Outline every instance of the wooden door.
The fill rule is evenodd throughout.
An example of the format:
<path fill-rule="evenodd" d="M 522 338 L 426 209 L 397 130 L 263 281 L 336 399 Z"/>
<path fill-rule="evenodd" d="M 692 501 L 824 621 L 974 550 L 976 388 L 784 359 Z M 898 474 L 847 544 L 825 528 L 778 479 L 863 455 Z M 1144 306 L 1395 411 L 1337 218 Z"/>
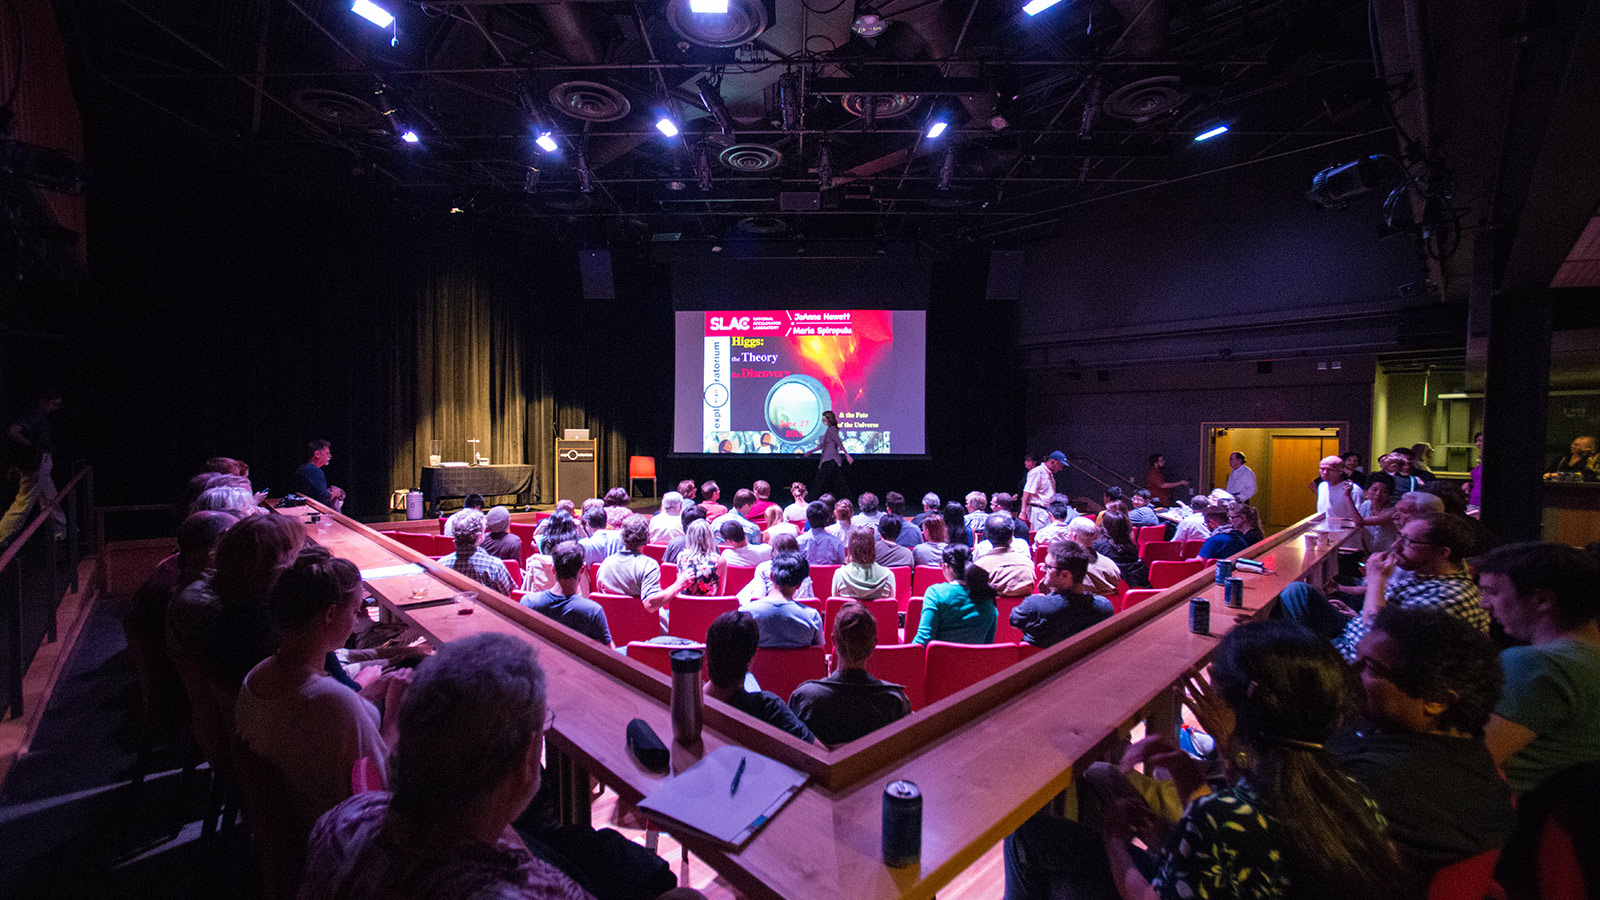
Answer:
<path fill-rule="evenodd" d="M 1273 435 L 1271 439 L 1270 494 L 1265 512 L 1269 532 L 1287 526 L 1315 512 L 1317 495 L 1310 485 L 1318 478 L 1318 464 L 1321 458 L 1338 452 L 1338 438 L 1319 436 L 1287 436 Z"/>

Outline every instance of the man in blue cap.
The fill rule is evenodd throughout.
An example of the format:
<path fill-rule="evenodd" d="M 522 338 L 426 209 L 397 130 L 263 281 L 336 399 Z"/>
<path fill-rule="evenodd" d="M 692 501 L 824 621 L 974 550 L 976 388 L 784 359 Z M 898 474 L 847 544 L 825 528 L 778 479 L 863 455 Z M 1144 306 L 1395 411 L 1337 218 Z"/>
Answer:
<path fill-rule="evenodd" d="M 1021 504 L 1022 513 L 1036 530 L 1050 524 L 1051 518 L 1048 507 L 1056 494 L 1055 475 L 1067 467 L 1067 459 L 1062 451 L 1056 450 L 1042 463 L 1029 471 L 1024 488 Z"/>

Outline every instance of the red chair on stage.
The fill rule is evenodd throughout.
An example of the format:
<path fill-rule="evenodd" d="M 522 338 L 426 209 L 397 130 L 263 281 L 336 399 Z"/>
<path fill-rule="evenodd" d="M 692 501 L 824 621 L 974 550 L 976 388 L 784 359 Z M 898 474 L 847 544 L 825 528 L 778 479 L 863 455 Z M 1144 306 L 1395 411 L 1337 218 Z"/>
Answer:
<path fill-rule="evenodd" d="M 736 597 L 688 597 L 680 596 L 669 601 L 668 631 L 670 635 L 700 642 L 704 642 L 709 625 L 720 613 L 738 610 L 739 602 Z"/>
<path fill-rule="evenodd" d="M 897 603 L 889 599 L 883 599 L 864 601 L 852 601 L 847 598 L 827 598 L 824 614 L 823 639 L 825 644 L 831 643 L 835 621 L 840 610 L 846 602 L 859 602 L 872 614 L 877 623 L 879 645 L 899 643 L 899 619 L 900 611 Z"/>
<path fill-rule="evenodd" d="M 802 682 L 825 677 L 827 673 L 825 650 L 821 645 L 806 648 L 788 649 L 762 648 L 758 650 L 751 664 L 750 671 L 755 677 L 763 690 L 770 691 L 785 701 Z"/>
<path fill-rule="evenodd" d="M 1017 643 L 999 643 L 983 645 L 961 644 L 934 640 L 927 644 L 925 691 L 927 702 L 933 704 L 1010 667 L 1020 659 Z"/>
<path fill-rule="evenodd" d="M 1182 542 L 1161 540 L 1150 542 L 1141 546 L 1140 558 L 1148 564 L 1158 561 L 1178 561 L 1182 559 Z"/>
<path fill-rule="evenodd" d="M 1159 589 L 1170 587 L 1205 569 L 1207 565 L 1206 561 L 1197 559 L 1180 561 L 1158 561 L 1149 565 L 1149 577 L 1152 588 Z"/>
<path fill-rule="evenodd" d="M 724 595 L 736 595 L 753 580 L 756 566 L 727 565 L 724 570 L 720 593 Z"/>
<path fill-rule="evenodd" d="M 1020 643 L 1023 639 L 1023 632 L 1010 624 L 1010 614 L 1026 598 L 1020 597 L 998 597 L 996 601 L 998 614 L 996 630 L 994 639 L 995 643 L 1013 642 Z"/>
<path fill-rule="evenodd" d="M 1137 589 L 1126 591 L 1115 608 L 1119 612 L 1123 611 L 1162 593 L 1162 589 Z"/>
<path fill-rule="evenodd" d="M 888 567 L 894 578 L 894 598 L 900 606 L 904 606 L 909 600 L 912 595 L 911 585 L 913 572 L 912 567 L 906 566 Z"/>
<path fill-rule="evenodd" d="M 925 596 L 928 589 L 937 584 L 944 583 L 946 580 L 942 566 L 917 565 L 913 570 L 911 596 Z"/>
<path fill-rule="evenodd" d="M 605 612 L 608 628 L 611 634 L 613 647 L 622 647 L 634 642 L 647 641 L 662 634 L 659 615 L 646 609 L 640 598 L 623 595 L 596 592 L 589 595 L 590 599 L 599 604 Z"/>
<path fill-rule="evenodd" d="M 647 543 L 642 549 L 643 554 L 659 563 L 663 561 L 667 544 L 663 543 Z"/>
<path fill-rule="evenodd" d="M 832 595 L 832 588 L 834 575 L 841 566 L 837 565 L 816 564 L 809 567 L 809 576 L 812 582 L 812 589 L 814 594 L 819 597 L 827 597 Z"/>
<path fill-rule="evenodd" d="M 626 654 L 629 658 L 637 661 L 671 678 L 670 653 L 675 650 L 686 649 L 695 649 L 704 650 L 704 644 L 682 645 L 633 642 L 626 645 Z M 702 665 L 702 680 L 708 680 L 708 668 Z"/>
<path fill-rule="evenodd" d="M 509 528 L 510 532 L 520 537 L 522 541 L 521 555 L 518 562 L 525 563 L 528 556 L 536 551 L 536 542 L 535 537 L 536 525 L 532 523 L 512 522 Z"/>
<path fill-rule="evenodd" d="M 1200 550 L 1204 543 L 1204 539 L 1189 539 L 1181 542 L 1182 545 L 1180 557 L 1184 560 L 1195 558 L 1199 554 Z"/>
<path fill-rule="evenodd" d="M 1138 528 L 1135 539 L 1140 548 L 1142 558 L 1144 545 L 1156 541 L 1164 541 L 1166 537 L 1166 525 L 1159 524 L 1151 526 L 1142 526 Z"/>
<path fill-rule="evenodd" d="M 634 480 L 650 480 L 652 487 L 651 497 L 656 496 L 656 480 L 657 476 L 655 458 L 650 456 L 629 456 L 629 491 L 632 492 Z"/>
<path fill-rule="evenodd" d="M 405 546 L 425 556 L 433 556 L 434 536 L 426 533 L 399 531 L 393 531 L 387 535 Z"/>
<path fill-rule="evenodd" d="M 865 663 L 869 673 L 883 681 L 901 685 L 905 690 L 913 712 L 925 706 L 926 662 L 926 647 L 912 643 L 891 645 L 879 645 Z"/>

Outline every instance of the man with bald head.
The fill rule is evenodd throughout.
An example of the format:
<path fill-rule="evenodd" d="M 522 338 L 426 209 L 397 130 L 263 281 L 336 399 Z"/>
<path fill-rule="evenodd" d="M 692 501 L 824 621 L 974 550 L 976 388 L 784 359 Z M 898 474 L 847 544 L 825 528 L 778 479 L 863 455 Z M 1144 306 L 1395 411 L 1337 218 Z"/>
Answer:
<path fill-rule="evenodd" d="M 1363 500 L 1363 490 L 1347 477 L 1342 456 L 1330 455 L 1318 462 L 1321 480 L 1317 485 L 1317 512 L 1326 514 L 1329 523 L 1336 519 L 1352 522 L 1360 520 L 1359 508 Z M 1339 575 L 1349 582 L 1361 578 L 1360 559 L 1362 537 L 1359 527 L 1338 547 Z"/>

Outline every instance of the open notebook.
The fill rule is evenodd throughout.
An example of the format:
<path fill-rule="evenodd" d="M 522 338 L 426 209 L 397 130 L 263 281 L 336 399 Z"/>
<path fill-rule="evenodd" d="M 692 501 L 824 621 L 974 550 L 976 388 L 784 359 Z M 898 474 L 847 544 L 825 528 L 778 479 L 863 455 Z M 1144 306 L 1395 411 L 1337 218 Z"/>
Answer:
<path fill-rule="evenodd" d="M 747 842 L 807 782 L 806 774 L 753 752 L 736 746 L 723 746 L 713 751 L 685 771 L 665 781 L 638 806 L 648 814 L 735 849 Z M 742 759 L 746 764 L 736 793 L 729 791 Z"/>

